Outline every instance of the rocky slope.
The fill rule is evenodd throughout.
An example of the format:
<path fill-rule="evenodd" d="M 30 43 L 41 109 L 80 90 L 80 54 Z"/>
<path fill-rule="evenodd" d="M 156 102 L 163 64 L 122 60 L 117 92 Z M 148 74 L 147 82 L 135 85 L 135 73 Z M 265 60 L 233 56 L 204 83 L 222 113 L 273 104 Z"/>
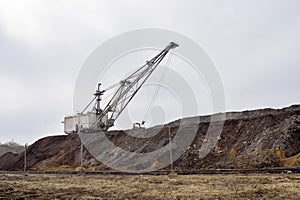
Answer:
<path fill-rule="evenodd" d="M 186 134 L 193 130 L 196 134 L 190 146 L 184 150 L 185 152 L 173 163 L 176 170 L 188 170 L 208 168 L 255 168 L 289 166 L 300 166 L 300 105 L 295 105 L 282 109 L 263 109 L 250 111 L 226 113 L 226 119 L 220 136 L 216 137 L 216 142 L 207 155 L 202 158 L 198 156 L 200 148 L 206 141 L 206 134 L 210 124 L 211 116 L 197 117 L 183 119 L 172 122 L 163 126 L 159 126 L 143 130 L 130 130 L 139 134 L 153 134 L 153 137 L 143 138 L 137 138 L 129 135 L 121 131 L 109 131 L 105 133 L 106 137 L 110 139 L 115 145 L 129 152 L 146 153 L 155 151 L 161 149 L 169 143 L 169 136 L 168 131 L 171 130 L 171 137 L 174 138 L 178 132 L 179 128 L 184 128 Z M 39 140 L 30 146 L 27 153 L 28 167 L 33 170 L 59 170 L 76 169 L 80 164 L 80 139 L 77 134 L 70 135 L 50 136 Z M 23 153 L 19 154 L 7 153 L 0 157 L 0 170 L 21 170 L 23 167 L 24 157 Z M 99 169 L 106 169 L 106 167 L 95 159 L 91 154 L 96 155 L 88 147 L 89 151 L 84 150 L 84 167 L 92 170 Z M 121 159 L 121 153 L 117 150 L 113 152 L 109 152 L 112 159 Z M 159 160 L 147 164 L 152 165 L 156 165 L 163 161 Z M 176 155 L 176 146 L 173 151 Z M 99 144 L 101 149 L 101 140 Z"/>

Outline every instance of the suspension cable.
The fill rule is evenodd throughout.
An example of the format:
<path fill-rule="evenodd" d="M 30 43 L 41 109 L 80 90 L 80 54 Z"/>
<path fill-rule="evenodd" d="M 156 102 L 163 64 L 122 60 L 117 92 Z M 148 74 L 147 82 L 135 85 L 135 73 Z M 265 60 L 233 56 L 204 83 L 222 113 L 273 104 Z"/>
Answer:
<path fill-rule="evenodd" d="M 152 97 L 152 98 L 149 105 L 146 113 L 145 114 L 144 118 L 142 122 L 142 124 L 146 122 L 146 121 L 150 116 L 150 111 L 154 104 L 156 99 L 157 99 L 158 94 L 161 87 L 161 83 L 163 82 L 168 70 L 168 68 L 169 66 L 174 53 L 172 52 L 170 52 L 169 56 L 166 62 L 166 64 L 164 68 L 158 83 L 155 89 L 154 94 Z"/>
<path fill-rule="evenodd" d="M 83 114 L 86 110 L 96 98 L 96 95 L 89 103 L 81 112 L 80 114 Z"/>

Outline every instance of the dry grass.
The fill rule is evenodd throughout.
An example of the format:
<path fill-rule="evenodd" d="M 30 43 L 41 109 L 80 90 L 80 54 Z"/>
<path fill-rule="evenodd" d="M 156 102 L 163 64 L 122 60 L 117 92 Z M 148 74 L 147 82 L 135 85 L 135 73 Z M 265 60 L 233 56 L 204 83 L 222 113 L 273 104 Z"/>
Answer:
<path fill-rule="evenodd" d="M 19 174 L 1 174 L 0 179 L 0 199 L 150 199 L 240 199 L 300 199 L 300 174 L 271 174 L 239 175 L 198 175 L 176 176 L 147 176 L 143 175 L 129 176 L 95 175 L 39 175 L 31 174 L 26 176 Z"/>
<path fill-rule="evenodd" d="M 294 156 L 287 158 L 281 159 L 282 164 L 281 165 L 285 167 L 294 166 L 299 166 L 300 164 L 300 153 L 299 153 Z"/>

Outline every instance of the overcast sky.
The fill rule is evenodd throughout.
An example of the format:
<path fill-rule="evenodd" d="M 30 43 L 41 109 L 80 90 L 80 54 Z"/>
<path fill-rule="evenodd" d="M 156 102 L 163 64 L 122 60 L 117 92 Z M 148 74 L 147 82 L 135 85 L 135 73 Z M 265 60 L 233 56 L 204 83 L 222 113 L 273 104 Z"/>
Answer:
<path fill-rule="evenodd" d="M 300 80 L 300 22 L 299 1 L 278 0 L 220 1 L 164 1 L 160 0 L 78 1 L 40 1 L 28 1 L 0 0 L 0 142 L 5 142 L 13 140 L 22 144 L 31 143 L 44 136 L 63 133 L 63 127 L 61 123 L 65 115 L 73 113 L 73 91 L 76 79 L 82 64 L 89 54 L 100 44 L 110 38 L 123 32 L 146 27 L 168 29 L 178 32 L 187 36 L 203 47 L 214 62 L 223 81 L 226 97 L 226 111 L 243 110 L 267 107 L 280 108 L 294 104 L 299 104 L 300 100 L 299 84 Z"/>

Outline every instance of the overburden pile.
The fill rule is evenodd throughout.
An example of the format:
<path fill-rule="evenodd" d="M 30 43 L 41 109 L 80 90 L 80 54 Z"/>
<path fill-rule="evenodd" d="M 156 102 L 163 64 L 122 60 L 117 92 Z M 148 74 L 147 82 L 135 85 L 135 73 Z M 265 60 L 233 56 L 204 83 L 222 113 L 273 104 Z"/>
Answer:
<path fill-rule="evenodd" d="M 193 142 L 179 158 L 174 163 L 174 169 L 181 170 L 218 169 L 226 168 L 239 169 L 300 166 L 300 105 L 294 105 L 289 107 L 281 109 L 264 109 L 240 112 L 232 112 L 226 113 L 226 118 L 222 132 L 213 148 L 204 158 L 199 158 L 199 150 L 205 139 L 211 116 L 202 116 L 198 122 L 195 117 L 179 120 L 160 126 L 138 131 L 142 131 L 147 134 L 159 129 L 159 132 L 152 137 L 146 138 L 136 138 L 128 135 L 122 131 L 109 131 L 105 133 L 108 138 L 121 148 L 132 152 L 145 153 L 157 150 L 168 144 L 169 140 L 168 130 L 171 130 L 172 137 L 174 137 L 181 123 L 179 122 L 184 122 L 185 126 L 193 127 L 196 132 L 196 136 Z M 68 135 L 50 136 L 41 139 L 29 146 L 27 153 L 27 167 L 31 170 L 75 170 L 79 168 L 80 164 L 80 139 L 77 134 Z M 24 165 L 24 152 L 19 154 L 8 152 L 0 157 L 0 170 L 22 170 Z M 86 148 L 83 155 L 84 160 L 83 165 L 86 170 L 111 170 L 94 158 Z"/>

